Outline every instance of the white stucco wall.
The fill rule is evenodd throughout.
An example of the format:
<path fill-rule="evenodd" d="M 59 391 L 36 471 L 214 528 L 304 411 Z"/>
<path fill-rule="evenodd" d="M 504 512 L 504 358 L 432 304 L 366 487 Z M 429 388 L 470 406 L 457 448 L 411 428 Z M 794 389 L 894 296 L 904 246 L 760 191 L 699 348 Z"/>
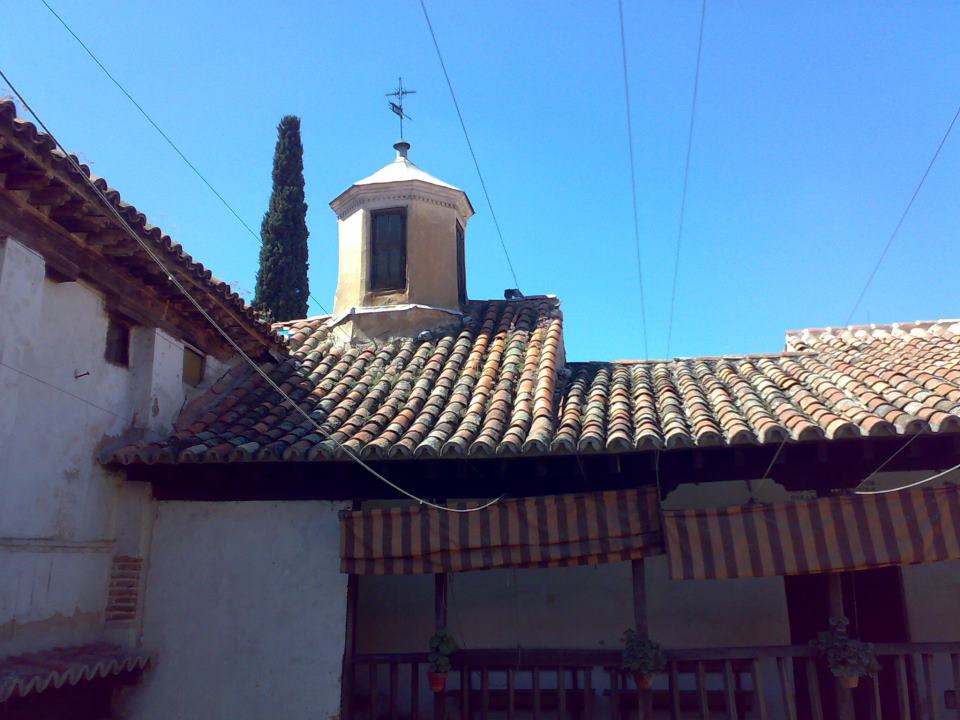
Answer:
<path fill-rule="evenodd" d="M 117 436 L 132 426 L 154 436 L 167 434 L 190 388 L 181 383 L 183 344 L 154 328 L 132 328 L 129 368 L 109 364 L 104 357 L 108 317 L 101 292 L 82 282 L 55 283 L 45 277 L 45 259 L 14 239 L 0 237 L 0 592 L 0 655 L 84 642 L 102 638 L 110 562 L 114 554 L 142 555 L 141 530 L 150 488 L 123 489 L 122 475 L 102 467 L 96 457 L 101 440 Z"/>
<path fill-rule="evenodd" d="M 344 504 L 316 501 L 291 502 L 159 502 L 156 511 L 144 609 L 143 643 L 158 653 L 158 661 L 132 700 L 131 717 L 137 720 L 187 720 L 213 718 L 237 720 L 271 720 L 275 718 L 324 719 L 339 712 L 341 662 L 344 645 L 346 577 L 339 572 L 338 513 Z"/>

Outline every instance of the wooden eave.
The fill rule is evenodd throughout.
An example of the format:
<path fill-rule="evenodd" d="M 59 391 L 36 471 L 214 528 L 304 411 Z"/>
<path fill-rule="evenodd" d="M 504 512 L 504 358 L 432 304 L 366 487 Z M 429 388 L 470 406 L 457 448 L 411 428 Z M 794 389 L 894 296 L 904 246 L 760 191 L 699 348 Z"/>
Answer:
<path fill-rule="evenodd" d="M 479 459 L 457 458 L 368 461 L 369 465 L 395 483 L 421 497 L 434 499 L 508 497 L 570 493 L 657 485 L 662 499 L 680 485 L 752 480 L 760 482 L 765 475 L 791 492 L 809 492 L 821 497 L 855 488 L 883 464 L 883 472 L 938 472 L 955 465 L 960 454 L 960 433 L 925 434 L 901 452 L 903 437 L 864 438 L 785 444 L 770 467 L 776 446 L 721 447 L 702 449 L 683 449 L 661 452 L 598 453 Z M 128 480 L 152 483 L 154 496 L 160 499 L 203 500 L 299 500 L 306 499 L 359 500 L 401 497 L 353 461 L 344 459 L 335 461 L 297 462 L 136 464 L 123 467 Z"/>
<path fill-rule="evenodd" d="M 156 326 L 224 360 L 236 352 L 181 293 L 84 180 L 61 154 L 39 149 L 0 128 L 0 203 L 0 229 L 41 254 L 60 279 L 83 279 L 104 293 L 109 307 L 144 325 Z M 261 358 L 283 346 L 266 325 L 253 320 L 248 311 L 229 291 L 214 286 L 209 274 L 157 228 L 148 225 L 142 214 L 119 200 L 119 195 L 99 179 L 94 181 L 145 243 L 162 259 L 167 271 L 183 284 L 206 312 L 252 357 Z"/>

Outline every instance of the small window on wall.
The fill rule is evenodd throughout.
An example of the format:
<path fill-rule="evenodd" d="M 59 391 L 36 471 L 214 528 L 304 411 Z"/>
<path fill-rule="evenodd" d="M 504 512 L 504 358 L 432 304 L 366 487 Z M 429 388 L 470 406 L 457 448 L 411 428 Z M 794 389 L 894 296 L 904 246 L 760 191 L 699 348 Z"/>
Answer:
<path fill-rule="evenodd" d="M 458 292 L 459 302 L 461 306 L 465 305 L 467 301 L 466 276 L 465 269 L 465 254 L 464 231 L 459 222 L 456 222 L 456 243 L 457 261 L 458 283 Z"/>
<path fill-rule="evenodd" d="M 130 328 L 129 324 L 117 318 L 110 316 L 106 336 L 105 358 L 108 362 L 120 366 L 129 367 Z"/>
<path fill-rule="evenodd" d="M 194 387 L 198 386 L 203 380 L 205 365 L 205 358 L 203 354 L 188 346 L 184 346 L 182 377 L 184 383 Z"/>
<path fill-rule="evenodd" d="M 378 291 L 403 290 L 406 286 L 406 263 L 405 210 L 400 208 L 376 211 L 371 214 L 370 275 L 370 291 Z"/>

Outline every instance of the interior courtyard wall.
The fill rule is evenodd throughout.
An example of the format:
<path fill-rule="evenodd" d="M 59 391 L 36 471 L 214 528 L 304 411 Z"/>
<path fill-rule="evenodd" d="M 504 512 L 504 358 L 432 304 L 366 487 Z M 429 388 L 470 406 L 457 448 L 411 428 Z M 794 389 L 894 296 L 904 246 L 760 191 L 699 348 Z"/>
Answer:
<path fill-rule="evenodd" d="M 142 641 L 159 658 L 131 699 L 130 717 L 136 720 L 166 720 L 170 718 L 229 718 L 233 720 L 272 720 L 276 718 L 332 718 L 339 712 L 341 663 L 344 646 L 347 577 L 339 572 L 339 512 L 345 504 L 320 501 L 270 502 L 190 502 L 166 501 L 157 503 L 144 603 Z"/>

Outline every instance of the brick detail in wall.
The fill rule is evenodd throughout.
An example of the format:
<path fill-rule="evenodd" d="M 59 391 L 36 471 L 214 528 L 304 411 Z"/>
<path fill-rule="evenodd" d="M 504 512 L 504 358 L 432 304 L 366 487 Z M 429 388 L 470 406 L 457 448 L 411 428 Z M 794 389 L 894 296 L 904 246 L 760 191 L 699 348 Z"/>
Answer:
<path fill-rule="evenodd" d="M 136 618 L 138 603 L 138 597 L 143 559 L 138 557 L 128 556 L 115 556 L 113 560 L 109 583 L 106 610 L 106 622 L 113 623 L 131 622 Z"/>

